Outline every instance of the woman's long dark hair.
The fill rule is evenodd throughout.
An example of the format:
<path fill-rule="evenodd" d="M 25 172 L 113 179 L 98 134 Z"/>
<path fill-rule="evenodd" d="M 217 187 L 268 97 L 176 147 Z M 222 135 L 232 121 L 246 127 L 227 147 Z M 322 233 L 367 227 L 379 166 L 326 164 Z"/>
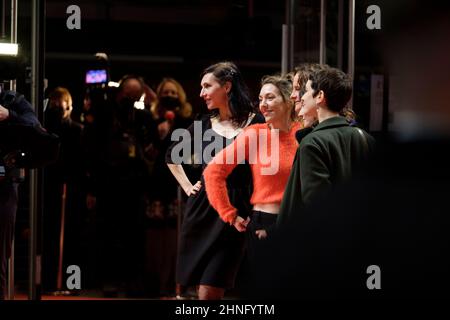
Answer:
<path fill-rule="evenodd" d="M 202 72 L 201 77 L 211 72 L 221 85 L 224 85 L 227 81 L 231 83 L 231 89 L 228 95 L 229 108 L 231 113 L 231 121 L 239 127 L 243 127 L 248 120 L 250 113 L 257 111 L 251 100 L 249 91 L 244 81 L 241 73 L 237 67 L 233 62 L 225 62 L 227 61 L 217 63 L 208 67 Z M 213 110 L 212 113 L 214 116 L 218 114 L 218 110 Z"/>

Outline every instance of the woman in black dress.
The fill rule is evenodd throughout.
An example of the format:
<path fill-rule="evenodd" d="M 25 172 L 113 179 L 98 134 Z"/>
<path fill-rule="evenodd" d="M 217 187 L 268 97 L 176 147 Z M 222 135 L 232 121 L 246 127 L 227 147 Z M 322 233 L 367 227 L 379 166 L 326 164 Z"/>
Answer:
<path fill-rule="evenodd" d="M 194 184 L 189 181 L 181 164 L 191 164 L 200 166 L 203 170 L 216 153 L 232 141 L 247 126 L 254 123 L 263 122 L 262 116 L 255 114 L 255 109 L 250 100 L 248 90 L 236 65 L 230 62 L 220 62 L 205 69 L 202 74 L 200 95 L 205 101 L 210 114 L 203 116 L 186 130 L 179 141 L 173 144 L 166 153 L 166 161 L 170 169 L 188 196 L 179 237 L 179 244 L 177 266 L 177 283 L 186 286 L 199 285 L 198 294 L 200 300 L 217 300 L 223 298 L 225 290 L 233 287 L 236 276 L 244 252 L 244 236 L 231 226 L 223 222 L 208 201 L 204 187 L 203 177 Z M 248 165 L 240 165 L 227 180 L 228 190 L 231 202 L 242 213 L 249 213 L 251 209 L 249 202 L 251 191 L 251 173 Z M 179 154 L 182 149 L 182 160 Z"/>

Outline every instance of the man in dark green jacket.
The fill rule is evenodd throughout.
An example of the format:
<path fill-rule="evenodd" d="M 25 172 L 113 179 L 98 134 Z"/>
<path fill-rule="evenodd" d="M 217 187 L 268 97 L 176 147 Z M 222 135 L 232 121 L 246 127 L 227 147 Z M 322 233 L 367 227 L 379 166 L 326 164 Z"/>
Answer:
<path fill-rule="evenodd" d="M 334 186 L 347 181 L 351 178 L 353 173 L 364 165 L 374 145 L 374 139 L 362 130 L 350 125 L 346 118 L 341 115 L 351 96 L 352 88 L 352 81 L 346 74 L 336 68 L 324 68 L 311 74 L 305 88 L 305 92 L 302 97 L 302 107 L 299 115 L 303 117 L 317 116 L 319 123 L 314 129 L 303 129 L 296 134 L 300 145 L 297 152 L 281 205 L 278 226 L 282 225 L 292 218 L 300 214 L 304 206 L 308 205 L 325 197 L 328 192 L 332 192 Z"/>

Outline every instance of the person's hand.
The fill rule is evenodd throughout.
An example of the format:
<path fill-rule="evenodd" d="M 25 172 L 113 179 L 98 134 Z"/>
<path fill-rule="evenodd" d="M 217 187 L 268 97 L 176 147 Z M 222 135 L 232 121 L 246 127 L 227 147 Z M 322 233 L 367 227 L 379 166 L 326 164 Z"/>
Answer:
<path fill-rule="evenodd" d="M 4 121 L 4 120 L 8 119 L 9 115 L 9 110 L 0 105 L 0 121 Z"/>
<path fill-rule="evenodd" d="M 267 233 L 266 230 L 262 229 L 258 230 L 256 230 L 255 233 L 259 240 L 262 240 L 266 238 L 267 237 Z"/>
<path fill-rule="evenodd" d="M 245 221 L 242 217 L 238 216 L 234 219 L 233 226 L 240 232 L 245 232 L 248 224 L 250 222 L 250 218 L 248 216 L 246 220 Z"/>
<path fill-rule="evenodd" d="M 186 191 L 186 193 L 188 196 L 195 195 L 199 192 L 202 186 L 202 185 L 201 181 L 197 181 L 197 183 L 191 187 Z"/>

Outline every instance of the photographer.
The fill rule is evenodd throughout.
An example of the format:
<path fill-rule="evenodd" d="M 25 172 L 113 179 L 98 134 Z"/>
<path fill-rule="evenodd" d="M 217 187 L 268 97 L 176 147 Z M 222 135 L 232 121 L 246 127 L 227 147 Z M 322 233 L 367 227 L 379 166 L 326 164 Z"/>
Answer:
<path fill-rule="evenodd" d="M 92 102 L 91 109 L 95 111 L 93 124 L 86 125 L 87 131 L 85 135 L 87 142 L 90 181 L 88 186 L 92 203 L 95 203 L 96 217 L 95 235 L 98 245 L 98 259 L 100 259 L 98 274 L 105 296 L 116 296 L 124 289 L 128 295 L 137 295 L 142 294 L 141 281 L 144 259 L 143 236 L 144 238 L 143 219 L 145 206 L 144 195 L 146 186 L 149 182 L 149 174 L 147 149 L 154 142 L 156 135 L 156 126 L 149 111 L 139 107 L 139 102 L 144 93 L 144 81 L 138 76 L 124 76 L 116 92 L 108 91 L 107 100 L 102 101 L 91 95 Z"/>
<path fill-rule="evenodd" d="M 7 265 L 8 259 L 11 254 L 11 247 L 14 234 L 15 219 L 17 207 L 17 195 L 18 179 L 9 172 L 9 163 L 5 163 L 4 159 L 8 158 L 12 152 L 0 149 L 0 300 L 5 299 L 6 289 Z M 33 110 L 31 104 L 21 95 L 13 91 L 2 91 L 0 87 L 0 126 L 14 124 L 32 125 L 41 126 Z M 6 136 L 0 136 L 0 145 L 2 146 Z"/>

